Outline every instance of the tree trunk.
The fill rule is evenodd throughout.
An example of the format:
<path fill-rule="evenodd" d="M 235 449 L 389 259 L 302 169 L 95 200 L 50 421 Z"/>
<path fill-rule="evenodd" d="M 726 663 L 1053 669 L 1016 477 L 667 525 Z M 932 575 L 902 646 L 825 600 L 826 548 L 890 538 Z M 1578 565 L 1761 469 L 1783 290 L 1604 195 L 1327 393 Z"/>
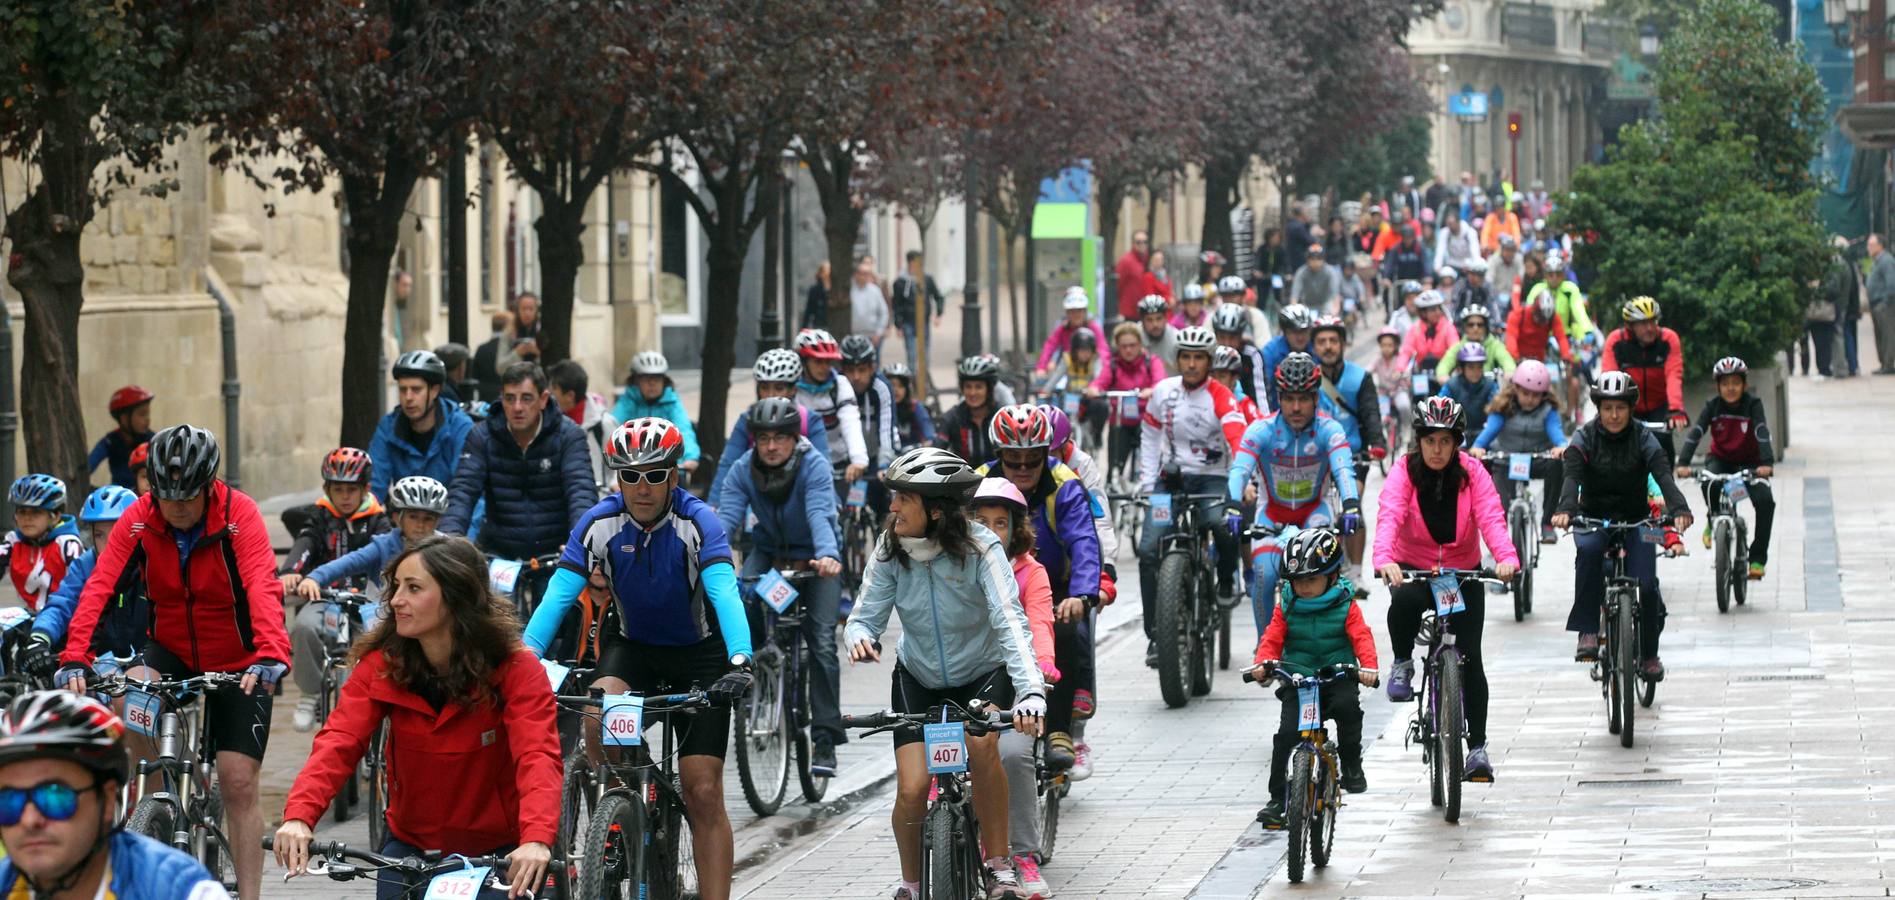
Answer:
<path fill-rule="evenodd" d="M 367 447 L 384 409 L 384 387 L 388 377 L 381 358 L 388 279 L 397 245 L 402 213 L 418 177 L 416 168 L 406 160 L 391 157 L 380 178 L 344 176 L 342 191 L 352 219 L 348 240 L 350 264 L 342 380 L 342 413 L 338 440 L 342 446 Z"/>
<path fill-rule="evenodd" d="M 541 328 L 538 342 L 542 365 L 548 366 L 571 357 L 571 336 L 574 313 L 576 277 L 585 257 L 582 239 L 586 201 L 566 202 L 540 194 L 546 208 L 534 225 L 539 238 L 539 259 L 542 273 Z"/>
<path fill-rule="evenodd" d="M 849 295 L 855 263 L 855 248 L 867 210 L 855 204 L 852 192 L 855 156 L 839 145 L 834 147 L 822 147 L 800 154 L 808 167 L 824 217 L 824 232 L 831 272 L 828 309 L 824 319 L 830 331 L 839 338 L 853 331 L 853 318 Z"/>
<path fill-rule="evenodd" d="M 82 223 L 66 216 L 44 215 L 46 186 L 45 182 L 9 224 L 17 256 L 7 279 L 22 296 L 25 313 L 20 383 L 20 406 L 27 454 L 26 471 L 56 475 L 67 483 L 71 497 L 84 496 L 90 483 L 85 464 L 87 447 L 76 384 L 78 357 L 78 321 L 83 302 L 84 269 L 79 254 Z"/>
<path fill-rule="evenodd" d="M 1119 288 L 1116 273 L 1116 263 L 1119 257 L 1115 241 L 1122 216 L 1122 203 L 1126 190 L 1124 184 L 1115 180 L 1102 180 L 1099 184 L 1098 200 L 1100 217 L 1101 250 L 1104 279 L 1100 300 L 1102 318 L 1109 323 L 1121 318 L 1118 300 Z"/>
<path fill-rule="evenodd" d="M 1233 236 L 1230 221 L 1230 214 L 1234 206 L 1234 196 L 1243 168 L 1243 161 L 1222 157 L 1211 159 L 1205 166 L 1203 174 L 1205 185 L 1205 203 L 1200 245 L 1202 249 L 1217 251 L 1228 259 L 1235 259 Z"/>
<path fill-rule="evenodd" d="M 749 234 L 736 234 L 741 228 L 721 225 L 710 231 L 707 265 L 706 312 L 702 361 L 700 404 L 696 426 L 701 451 L 698 483 L 709 484 L 725 443 L 731 370 L 734 364 L 736 331 L 739 315 L 741 279 Z"/>
<path fill-rule="evenodd" d="M 1026 327 L 1023 319 L 1024 305 L 1020 302 L 1018 294 L 1018 270 L 1014 255 L 1016 236 L 1012 229 L 1004 227 L 1002 256 L 1006 273 L 1009 310 L 1009 318 L 1014 334 L 1014 349 L 1019 352 L 1023 346 Z"/>

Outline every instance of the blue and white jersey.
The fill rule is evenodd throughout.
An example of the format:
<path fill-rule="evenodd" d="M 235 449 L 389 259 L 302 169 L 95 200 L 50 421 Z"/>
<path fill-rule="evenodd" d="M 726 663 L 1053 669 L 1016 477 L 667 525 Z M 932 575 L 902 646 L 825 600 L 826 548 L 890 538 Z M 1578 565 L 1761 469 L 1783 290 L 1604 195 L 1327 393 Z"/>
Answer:
<path fill-rule="evenodd" d="M 622 636 L 639 643 L 685 647 L 722 634 L 727 644 L 741 644 L 748 651 L 747 627 L 741 636 L 726 633 L 731 626 L 727 611 L 716 608 L 730 580 L 729 600 L 735 603 L 734 576 L 706 578 L 705 569 L 723 564 L 723 573 L 731 572 L 732 556 L 727 536 L 712 507 L 680 488 L 673 488 L 670 511 L 650 528 L 641 527 L 626 508 L 620 494 L 614 493 L 587 511 L 573 530 L 561 555 L 560 567 L 584 577 L 595 567 L 603 569 L 618 604 Z M 737 622 L 742 623 L 741 604 L 736 605 Z M 707 579 L 719 582 L 707 589 Z"/>

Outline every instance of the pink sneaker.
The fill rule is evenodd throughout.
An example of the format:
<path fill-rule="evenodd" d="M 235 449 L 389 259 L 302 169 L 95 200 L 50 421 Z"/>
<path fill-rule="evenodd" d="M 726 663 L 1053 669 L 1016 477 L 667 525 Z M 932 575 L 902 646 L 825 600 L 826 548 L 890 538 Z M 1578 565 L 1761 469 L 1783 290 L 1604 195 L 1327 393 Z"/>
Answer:
<path fill-rule="evenodd" d="M 1080 781 L 1089 778 L 1092 773 L 1092 764 L 1090 758 L 1090 749 L 1088 744 L 1082 742 L 1075 744 L 1074 753 L 1074 762 L 1067 775 L 1071 781 Z"/>
<path fill-rule="evenodd" d="M 1026 900 L 1048 900 L 1051 896 L 1050 889 L 1040 872 L 1036 855 L 1014 855 L 1013 860 L 1020 884 L 1020 889 L 1025 892 Z"/>

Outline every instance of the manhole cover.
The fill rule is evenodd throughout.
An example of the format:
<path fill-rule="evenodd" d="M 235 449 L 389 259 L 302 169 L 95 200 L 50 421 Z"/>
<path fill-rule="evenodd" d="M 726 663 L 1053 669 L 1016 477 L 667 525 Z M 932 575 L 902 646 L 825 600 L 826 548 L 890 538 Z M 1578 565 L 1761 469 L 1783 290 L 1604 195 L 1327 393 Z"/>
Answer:
<path fill-rule="evenodd" d="M 1659 779 L 1584 780 L 1578 782 L 1578 786 L 1594 788 L 1635 788 L 1674 787 L 1682 785 L 1682 780 L 1674 778 L 1666 779 Z"/>
<path fill-rule="evenodd" d="M 1764 892 L 1816 887 L 1826 883 L 1820 880 L 1788 878 L 1698 878 L 1635 884 L 1633 888 L 1643 891 L 1671 893 L 1683 892 L 1688 893 Z"/>
<path fill-rule="evenodd" d="M 1735 682 L 1786 682 L 1821 681 L 1827 679 L 1825 674 L 1766 674 L 1764 675 L 1740 676 L 1731 680 Z"/>

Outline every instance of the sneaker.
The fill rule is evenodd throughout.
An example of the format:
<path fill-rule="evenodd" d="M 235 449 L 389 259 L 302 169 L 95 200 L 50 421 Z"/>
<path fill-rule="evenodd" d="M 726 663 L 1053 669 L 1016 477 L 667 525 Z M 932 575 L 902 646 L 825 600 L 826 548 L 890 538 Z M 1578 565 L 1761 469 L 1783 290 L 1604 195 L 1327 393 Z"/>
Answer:
<path fill-rule="evenodd" d="M 1649 682 L 1656 682 L 1663 681 L 1665 676 L 1665 669 L 1660 658 L 1654 657 L 1644 661 L 1640 673 L 1641 678 Z"/>
<path fill-rule="evenodd" d="M 1702 529 L 1702 542 L 1704 549 L 1708 550 L 1712 549 L 1713 541 L 1713 533 L 1711 524 L 1707 522 Z"/>
<path fill-rule="evenodd" d="M 314 729 L 317 700 L 314 696 L 306 696 L 299 699 L 293 714 L 293 725 L 298 732 L 308 733 Z"/>
<path fill-rule="evenodd" d="M 1273 798 L 1258 813 L 1256 817 L 1264 830 L 1280 830 L 1284 828 L 1287 822 L 1283 802 Z"/>
<path fill-rule="evenodd" d="M 1489 783 L 1494 782 L 1494 772 L 1487 753 L 1486 744 L 1470 748 L 1465 763 L 1465 780 L 1470 782 Z"/>
<path fill-rule="evenodd" d="M 1748 580 L 1755 581 L 1760 580 L 1764 577 L 1765 571 L 1765 564 L 1760 562 L 1751 562 L 1748 566 Z"/>
<path fill-rule="evenodd" d="M 1346 793 L 1364 793 L 1367 789 L 1367 780 L 1360 761 L 1351 764 L 1346 762 L 1341 768 L 1340 785 Z"/>
<path fill-rule="evenodd" d="M 829 737 L 812 735 L 809 767 L 812 775 L 816 777 L 833 778 L 837 773 L 837 761 L 833 742 Z"/>
<path fill-rule="evenodd" d="M 1089 778 L 1092 773 L 1092 768 L 1089 745 L 1083 742 L 1077 742 L 1074 747 L 1074 760 L 1069 772 L 1069 778 L 1073 781 L 1081 781 Z"/>
<path fill-rule="evenodd" d="M 1597 661 L 1599 652 L 1600 642 L 1599 635 L 1595 633 L 1579 633 L 1575 655 L 1575 661 L 1588 662 Z"/>
<path fill-rule="evenodd" d="M 1051 897 L 1050 888 L 1039 871 L 1037 857 L 1031 854 L 1014 856 L 1012 860 L 1021 888 L 1025 893 L 1028 900 L 1046 900 Z"/>
<path fill-rule="evenodd" d="M 911 889 L 905 885 L 898 885 L 895 889 L 891 900 L 920 900 L 918 891 Z"/>
<path fill-rule="evenodd" d="M 1095 710 L 1093 695 L 1091 691 L 1083 689 L 1077 689 L 1072 704 L 1072 715 L 1075 720 L 1085 720 L 1093 717 Z"/>
<path fill-rule="evenodd" d="M 1158 664 L 1158 655 L 1155 642 L 1148 640 L 1148 645 L 1145 657 L 1145 666 L 1149 669 L 1156 669 Z"/>
<path fill-rule="evenodd" d="M 1543 545 L 1551 545 L 1557 543 L 1557 531 L 1550 525 L 1543 525 L 1540 530 L 1540 543 Z"/>
<path fill-rule="evenodd" d="M 1073 766 L 1076 760 L 1075 746 L 1069 732 L 1054 732 L 1048 735 L 1045 753 L 1046 762 L 1055 769 L 1067 769 Z"/>
<path fill-rule="evenodd" d="M 990 900 L 1026 900 L 1027 896 L 1010 859 L 1004 857 L 986 861 L 990 882 L 987 896 Z"/>
<path fill-rule="evenodd" d="M 1394 702 L 1406 702 L 1412 700 L 1414 695 L 1412 683 L 1415 668 L 1413 660 L 1397 660 L 1392 668 L 1387 690 L 1388 698 Z"/>

